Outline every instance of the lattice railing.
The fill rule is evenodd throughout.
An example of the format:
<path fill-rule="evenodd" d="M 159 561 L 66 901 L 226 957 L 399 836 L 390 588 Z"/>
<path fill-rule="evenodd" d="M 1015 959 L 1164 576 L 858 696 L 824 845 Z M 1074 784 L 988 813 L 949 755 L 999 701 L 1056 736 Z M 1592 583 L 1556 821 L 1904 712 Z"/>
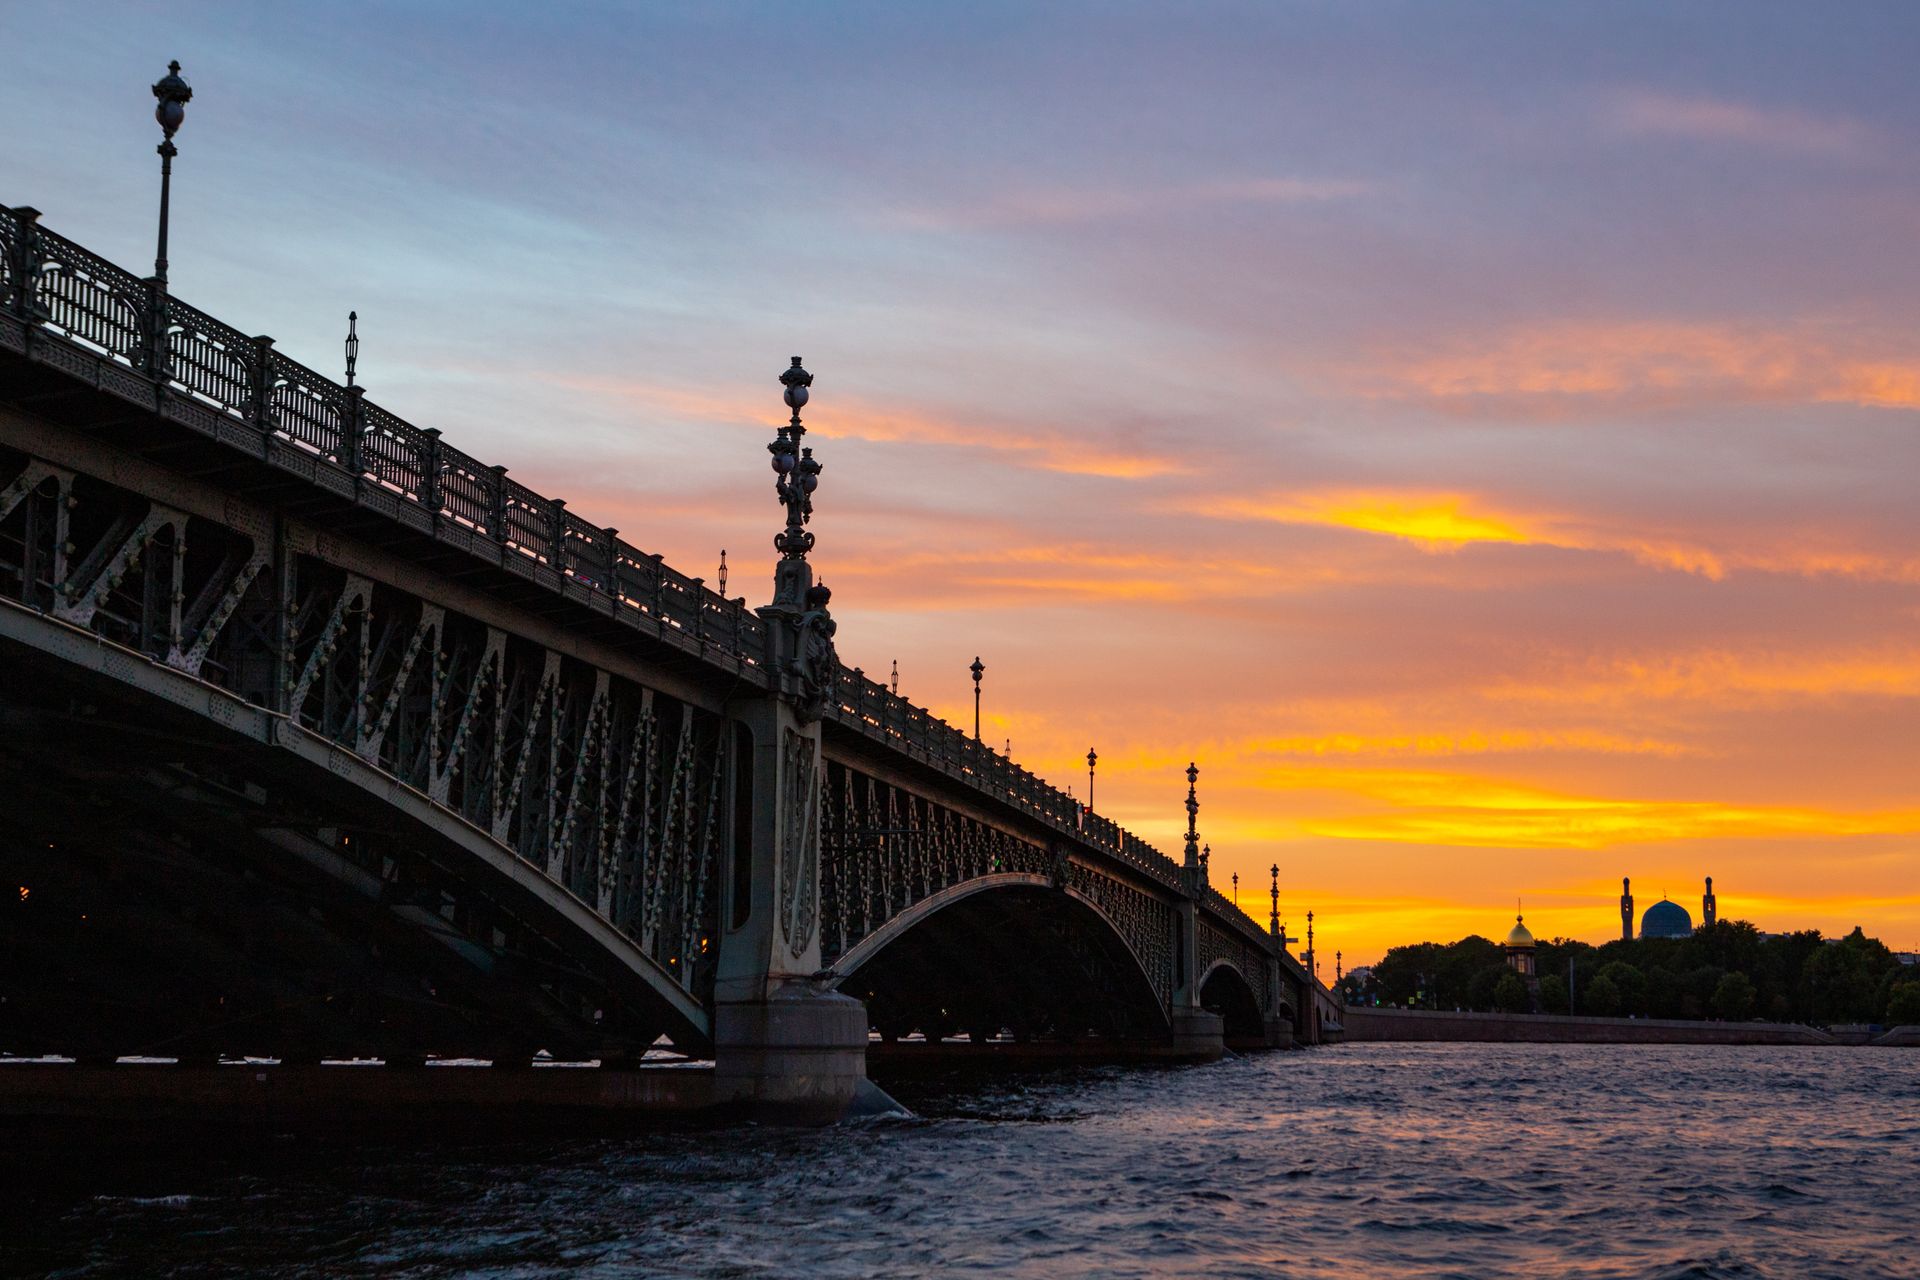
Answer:
<path fill-rule="evenodd" d="M 0 205 L 0 306 L 43 332 L 58 334 L 151 376 L 161 385 L 343 467 L 398 497 L 556 570 L 574 584 L 614 596 L 617 606 L 736 662 L 763 667 L 770 661 L 766 625 L 755 613 L 565 510 L 565 505 L 506 478 L 505 469 L 486 465 L 274 349 L 267 338 L 248 337 L 39 225 L 37 214 Z M 1125 863 L 1162 885 L 1180 886 L 1180 871 L 1166 855 L 961 731 L 854 670 L 842 670 L 829 718 Z M 1209 904 L 1243 936 L 1265 938 L 1259 926 L 1215 894 Z"/>
<path fill-rule="evenodd" d="M 400 498 L 465 526 L 596 591 L 607 592 L 654 621 L 753 666 L 767 661 L 765 626 L 738 601 L 728 600 L 637 549 L 565 512 L 565 502 L 544 497 L 463 453 L 440 445 L 437 433 L 421 429 L 275 350 L 268 339 L 250 337 L 168 295 L 153 281 L 144 280 L 40 226 L 34 212 L 0 206 L 0 307 L 47 333 L 56 333 L 140 371 L 199 403 L 343 466 Z"/>

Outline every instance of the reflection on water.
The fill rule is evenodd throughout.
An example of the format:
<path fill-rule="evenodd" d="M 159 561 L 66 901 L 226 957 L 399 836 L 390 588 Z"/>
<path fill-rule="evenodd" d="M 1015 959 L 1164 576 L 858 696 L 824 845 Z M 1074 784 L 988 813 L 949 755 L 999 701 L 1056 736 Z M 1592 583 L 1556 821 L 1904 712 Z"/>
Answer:
<path fill-rule="evenodd" d="M 283 1148 L 228 1168 L 170 1159 L 47 1179 L 0 1224 L 4 1274 L 103 1277 L 593 1277 L 1146 1276 L 1909 1277 L 1920 1274 L 1920 1213 L 1913 1198 L 1920 1159 L 1920 1054 L 1896 1050 L 1720 1047 L 1357 1045 L 1171 1070 L 1110 1070 L 964 1085 L 897 1087 L 921 1118 L 832 1131 L 736 1130 L 542 1146 L 329 1152 Z M 55 1153 L 9 1153 L 8 1169 L 57 1168 Z"/>

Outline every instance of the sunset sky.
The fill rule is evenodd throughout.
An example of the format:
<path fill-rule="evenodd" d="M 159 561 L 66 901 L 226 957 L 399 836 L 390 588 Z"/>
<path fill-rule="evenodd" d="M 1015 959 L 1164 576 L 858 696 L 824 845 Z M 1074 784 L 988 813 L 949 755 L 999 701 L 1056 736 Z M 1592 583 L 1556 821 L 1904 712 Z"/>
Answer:
<path fill-rule="evenodd" d="M 1363 964 L 1394 943 L 1505 932 L 1518 897 L 1539 936 L 1616 937 L 1619 877 L 1698 911 L 1702 876 L 1714 875 L 1723 916 L 1920 945 L 1920 97 L 1920 7 L 1751 4 L 747 5 L 112 5 L 9 0 L 0 10 L 11 102 L 0 201 L 41 208 L 47 225 L 143 273 L 151 259 L 158 139 L 148 87 L 177 56 L 194 88 L 175 173 L 170 277 L 180 296 L 324 371 L 337 368 L 348 309 L 360 312 L 360 377 L 373 399 L 699 575 L 727 548 L 734 593 L 766 601 L 780 517 L 765 460 L 788 356 L 814 371 L 817 569 L 834 588 L 841 656 L 958 723 L 971 721 L 968 662 L 985 660 L 986 736 L 1082 796 L 1088 746 L 1100 751 L 1096 806 L 1177 856 L 1187 760 L 1195 758 L 1215 879 L 1264 919 L 1271 862 L 1294 933 L 1314 909 L 1322 957 Z"/>

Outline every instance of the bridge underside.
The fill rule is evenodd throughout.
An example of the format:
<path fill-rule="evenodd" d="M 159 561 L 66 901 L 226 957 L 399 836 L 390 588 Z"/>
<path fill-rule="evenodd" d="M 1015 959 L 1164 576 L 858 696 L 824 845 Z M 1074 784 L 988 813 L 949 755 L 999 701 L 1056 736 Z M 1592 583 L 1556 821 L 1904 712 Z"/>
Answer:
<path fill-rule="evenodd" d="M 704 1033 L 629 975 L 596 960 L 541 903 L 462 859 L 440 839 L 367 793 L 292 757 L 226 733 L 205 717 L 81 670 L 32 646 L 0 639 L 0 787 L 8 798 L 8 821 L 1 825 L 0 1053 L 67 1054 L 94 1060 L 137 1054 L 195 1060 L 252 1054 L 305 1062 L 325 1057 L 378 1057 L 400 1063 L 437 1055 L 522 1063 L 542 1049 L 563 1057 L 636 1057 L 664 1033 L 689 1050 L 704 1050 Z"/>
<path fill-rule="evenodd" d="M 874 1027 L 887 1042 L 918 1034 L 931 1043 L 961 1033 L 977 1044 L 1007 1036 L 1019 1042 L 1152 1041 L 1168 1035 L 1168 1022 L 1148 981 L 1122 939 L 1097 912 L 1065 890 L 1024 883 L 968 894 L 925 915 L 862 961 L 839 983 L 838 990 L 865 1000 Z"/>
<path fill-rule="evenodd" d="M 1230 965 L 1222 964 L 1214 967 L 1200 985 L 1201 1007 L 1222 1017 L 1224 1041 L 1227 1047 L 1237 1049 L 1264 1048 L 1270 1044 L 1269 1032 L 1256 996 L 1246 977 Z"/>

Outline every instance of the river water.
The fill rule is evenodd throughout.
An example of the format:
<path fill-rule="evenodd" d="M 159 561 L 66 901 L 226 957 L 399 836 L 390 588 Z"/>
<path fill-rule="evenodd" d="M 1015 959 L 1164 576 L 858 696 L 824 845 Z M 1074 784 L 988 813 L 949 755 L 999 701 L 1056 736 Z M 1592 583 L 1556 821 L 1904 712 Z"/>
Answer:
<path fill-rule="evenodd" d="M 0 1245 L 1 1273 L 97 1277 L 377 1277 L 536 1280 L 563 1277 L 1193 1276 L 1920 1277 L 1920 1052 L 1864 1049 L 1600 1046 L 1352 1045 L 1178 1069 L 1105 1069 L 1037 1077 L 899 1086 L 917 1117 L 816 1132 L 749 1128 L 609 1140 L 489 1147 L 315 1150 L 308 1144 L 227 1166 L 179 1158 L 113 1166 L 84 1182 L 40 1176 L 64 1159 L 58 1151 L 0 1153 L 17 1186 Z"/>

